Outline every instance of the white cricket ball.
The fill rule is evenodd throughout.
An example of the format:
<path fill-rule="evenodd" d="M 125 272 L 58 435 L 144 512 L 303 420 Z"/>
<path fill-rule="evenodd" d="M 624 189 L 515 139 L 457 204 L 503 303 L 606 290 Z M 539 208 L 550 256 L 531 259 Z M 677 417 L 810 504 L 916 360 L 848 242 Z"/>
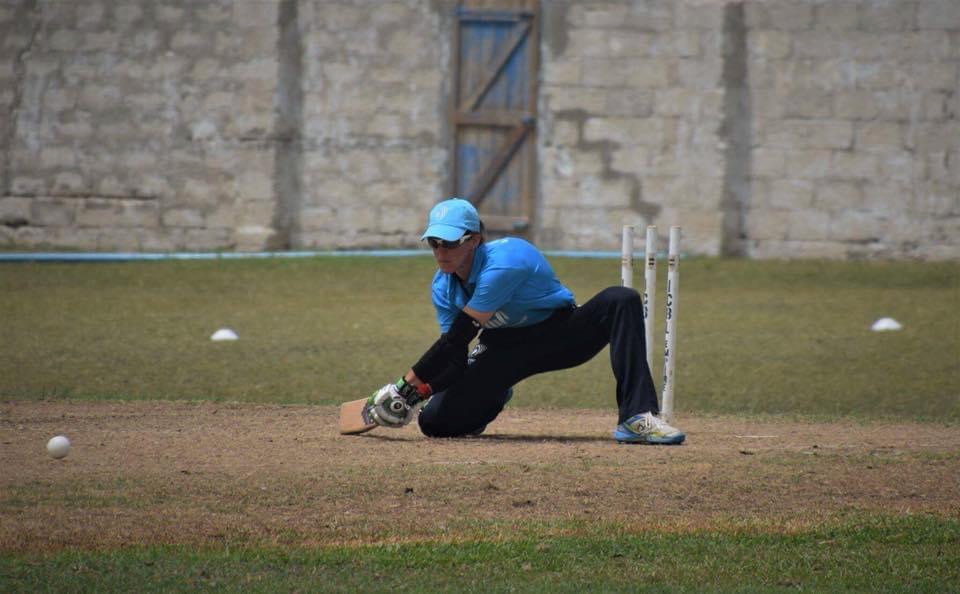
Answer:
<path fill-rule="evenodd" d="M 50 439 L 47 444 L 47 450 L 50 456 L 56 459 L 60 459 L 65 457 L 68 455 L 70 447 L 70 442 L 68 438 L 62 435 L 58 435 Z"/>

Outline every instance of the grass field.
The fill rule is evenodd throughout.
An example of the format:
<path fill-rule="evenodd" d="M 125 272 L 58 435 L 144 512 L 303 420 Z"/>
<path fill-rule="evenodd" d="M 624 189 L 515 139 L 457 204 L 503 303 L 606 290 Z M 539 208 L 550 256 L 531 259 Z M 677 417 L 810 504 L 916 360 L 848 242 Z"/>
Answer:
<path fill-rule="evenodd" d="M 950 499 L 959 490 L 960 452 L 951 447 L 909 451 L 909 441 L 888 445 L 839 445 L 829 467 L 854 481 L 863 468 L 891 474 L 925 469 L 945 476 L 937 504 L 935 486 L 905 489 L 872 506 L 870 490 L 844 504 L 840 486 L 809 487 L 804 476 L 823 478 L 811 461 L 826 462 L 821 450 L 788 446 L 769 453 L 728 446 L 743 477 L 783 478 L 770 487 L 812 495 L 802 522 L 784 511 L 747 519 L 734 505 L 716 505 L 709 521 L 675 530 L 660 521 L 645 525 L 609 517 L 592 521 L 553 516 L 523 520 L 523 507 L 534 495 L 505 500 L 519 520 L 503 531 L 488 519 L 472 519 L 443 533 L 406 542 L 366 535 L 362 539 L 244 538 L 193 541 L 189 539 L 144 537 L 124 546 L 97 544 L 29 545 L 43 540 L 28 526 L 0 546 L 0 591 L 210 591 L 585 591 L 951 591 L 960 587 L 960 500 Z M 59 505 L 69 514 L 116 508 L 125 515 L 162 509 L 163 497 L 176 497 L 157 474 L 112 477 L 109 466 L 85 483 L 86 469 L 75 467 L 76 495 L 63 500 L 46 489 L 71 487 L 50 459 L 22 457 L 17 447 L 73 415 L 84 403 L 187 400 L 237 406 L 310 405 L 326 412 L 341 401 L 362 396 L 403 372 L 437 336 L 428 292 L 431 258 L 340 258 L 117 264 L 0 264 L 0 308 L 4 320 L 0 352 L 0 441 L 4 478 L 0 508 L 5 519 Z M 901 262 L 754 262 L 690 258 L 681 263 L 676 411 L 680 426 L 692 419 L 762 419 L 776 429 L 788 422 L 817 423 L 910 424 L 906 436 L 930 426 L 935 434 L 955 436 L 960 415 L 960 264 Z M 510 410 L 613 411 L 613 383 L 605 354 L 578 369 L 532 378 L 519 386 Z M 473 487 L 477 457 L 544 447 L 541 441 L 509 436 L 508 442 L 487 441 L 435 467 L 416 460 L 405 471 L 428 489 L 436 470 Z M 690 434 L 700 460 L 642 449 L 635 454 L 670 475 L 701 474 L 723 495 L 724 457 L 710 463 L 706 437 Z M 581 301 L 618 280 L 618 260 L 552 259 L 556 271 Z M 585 482 L 596 481 L 605 456 L 611 456 L 608 478 L 630 469 L 628 456 L 587 435 L 554 444 L 562 455 L 575 454 Z M 273 498 L 246 491 L 240 474 L 224 474 L 239 510 L 290 512 L 290 496 Z M 544 486 L 563 466 L 505 461 L 491 476 L 539 477 Z M 362 441 L 372 460 L 417 438 L 404 433 L 406 442 Z M 618 489 L 570 496 L 598 507 L 615 505 Z M 888 315 L 905 325 L 900 332 L 871 333 L 872 322 Z M 238 342 L 212 343 L 208 336 L 225 325 L 240 334 Z M 272 490 L 291 483 L 310 494 L 295 472 L 273 477 Z M 197 479 L 197 493 L 216 484 L 216 468 Z M 16 418 L 29 402 L 44 403 L 38 417 Z M 455 501 L 442 499 L 436 505 L 452 514 L 466 512 Z M 376 485 L 390 471 L 375 463 L 368 469 Z M 656 332 L 662 341 L 663 265 Z M 668 493 L 652 474 L 638 484 Z M 354 486 L 363 481 L 360 469 L 342 480 Z M 676 509 L 697 514 L 695 497 Z M 377 497 L 373 484 L 355 496 Z M 63 463 L 81 464 L 72 453 Z"/>
<path fill-rule="evenodd" d="M 0 345 L 0 394 L 8 398 L 220 399 L 250 402 L 333 403 L 369 391 L 401 373 L 435 340 L 437 332 L 429 299 L 431 258 L 383 259 L 340 258 L 84 265 L 6 265 L 0 268 L 0 306 L 5 314 L 4 339 Z M 909 417 L 951 422 L 960 419 L 960 265 L 911 263 L 757 262 L 693 259 L 681 264 L 676 411 Z M 518 406 L 611 407 L 613 384 L 606 356 L 600 355 L 585 368 L 534 378 L 518 387 Z M 555 259 L 555 270 L 582 302 L 607 285 L 619 283 L 617 261 Z M 869 325 L 882 316 L 892 316 L 905 325 L 901 332 L 872 333 Z M 235 343 L 212 343 L 207 338 L 222 325 L 233 328 L 242 339 Z M 657 311 L 657 352 L 654 377 L 661 377 L 662 311 Z"/>

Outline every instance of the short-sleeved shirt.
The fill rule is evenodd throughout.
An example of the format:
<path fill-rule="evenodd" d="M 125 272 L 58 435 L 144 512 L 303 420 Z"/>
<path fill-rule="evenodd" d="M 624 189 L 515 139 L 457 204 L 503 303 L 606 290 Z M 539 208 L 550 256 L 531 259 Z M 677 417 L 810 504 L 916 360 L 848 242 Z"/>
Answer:
<path fill-rule="evenodd" d="M 495 312 L 484 325 L 484 329 L 524 327 L 543 321 L 558 309 L 573 306 L 574 294 L 560 282 L 543 254 L 529 242 L 519 238 L 509 237 L 480 244 L 475 251 L 469 279 L 463 284 L 455 274 L 438 270 L 433 279 L 432 298 L 441 332 L 447 332 L 456 316 L 466 305 L 479 312 Z"/>

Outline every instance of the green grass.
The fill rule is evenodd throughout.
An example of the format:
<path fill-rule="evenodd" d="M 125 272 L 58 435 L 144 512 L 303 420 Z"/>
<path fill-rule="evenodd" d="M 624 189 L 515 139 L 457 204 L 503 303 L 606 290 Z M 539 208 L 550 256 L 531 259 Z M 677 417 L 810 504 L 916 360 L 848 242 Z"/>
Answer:
<path fill-rule="evenodd" d="M 429 257 L 375 259 L 322 257 L 290 260 L 243 260 L 92 264 L 0 264 L 0 311 L 4 312 L 4 338 L 0 343 L 0 397 L 22 399 L 53 398 L 102 399 L 201 399 L 289 403 L 334 403 L 366 393 L 404 372 L 434 340 L 437 332 L 428 295 L 433 263 Z M 676 402 L 678 412 L 772 414 L 871 417 L 898 416 L 956 422 L 960 414 L 960 264 L 903 262 L 800 262 L 691 259 L 681 263 Z M 613 408 L 613 382 L 605 352 L 581 368 L 531 378 L 520 385 L 514 403 L 519 406 Z M 618 261 L 552 258 L 558 274 L 583 302 L 603 287 L 619 282 Z M 665 267 L 661 261 L 657 300 L 655 379 L 662 375 L 662 335 Z M 875 333 L 868 330 L 874 319 L 890 315 L 905 324 L 901 332 Z M 233 327 L 241 337 L 236 343 L 212 343 L 208 337 L 220 326 Z"/>
<path fill-rule="evenodd" d="M 140 548 L 102 552 L 68 551 L 40 558 L 12 555 L 0 557 L 0 590 L 7 592 L 88 591 L 106 592 L 245 591 L 251 592 L 306 591 L 343 592 L 439 592 L 444 591 L 521 592 L 758 592 L 779 591 L 944 592 L 960 584 L 960 521 L 923 516 L 862 519 L 791 533 L 773 533 L 764 530 L 734 529 L 709 533 L 610 533 L 576 538 L 520 539 L 504 542 L 427 543 L 303 549 L 247 548 L 198 550 L 181 547 Z"/>

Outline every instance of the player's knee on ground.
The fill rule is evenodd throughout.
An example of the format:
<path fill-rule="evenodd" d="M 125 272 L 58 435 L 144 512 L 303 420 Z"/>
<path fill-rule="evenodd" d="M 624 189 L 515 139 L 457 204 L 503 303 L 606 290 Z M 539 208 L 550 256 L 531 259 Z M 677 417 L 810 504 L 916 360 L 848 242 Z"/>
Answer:
<path fill-rule="evenodd" d="M 418 423 L 421 431 L 425 436 L 437 438 L 450 437 L 460 437 L 469 434 L 470 430 L 457 430 L 448 423 L 438 418 L 436 411 L 425 407 L 421 412 L 418 418 Z"/>
<path fill-rule="evenodd" d="M 488 392 L 496 397 L 485 399 L 487 407 L 465 409 L 457 407 L 451 407 L 451 402 L 428 401 L 427 405 L 422 408 L 418 418 L 418 424 L 422 433 L 429 437 L 459 437 L 476 435 L 497 418 L 506 404 L 513 397 L 513 387 L 502 390 L 498 389 Z M 455 396 L 467 402 L 474 402 L 482 396 L 476 393 L 460 393 Z M 447 394 L 441 394 L 440 399 L 445 398 Z"/>

